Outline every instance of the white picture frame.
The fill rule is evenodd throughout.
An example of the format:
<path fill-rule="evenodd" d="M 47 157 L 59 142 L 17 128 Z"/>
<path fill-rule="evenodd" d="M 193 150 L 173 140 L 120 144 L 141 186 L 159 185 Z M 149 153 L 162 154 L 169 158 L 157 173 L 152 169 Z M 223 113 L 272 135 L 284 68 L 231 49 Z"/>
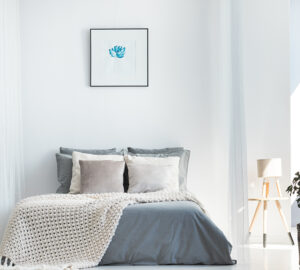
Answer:
<path fill-rule="evenodd" d="M 148 28 L 94 28 L 90 30 L 90 87 L 149 87 L 148 56 Z"/>

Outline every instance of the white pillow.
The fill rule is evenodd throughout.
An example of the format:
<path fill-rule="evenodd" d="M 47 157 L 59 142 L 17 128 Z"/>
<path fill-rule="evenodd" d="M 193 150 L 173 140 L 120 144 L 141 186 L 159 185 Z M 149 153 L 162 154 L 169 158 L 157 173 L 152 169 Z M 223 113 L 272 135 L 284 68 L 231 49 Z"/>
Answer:
<path fill-rule="evenodd" d="M 179 189 L 178 177 L 179 171 L 179 165 L 180 157 L 152 157 L 130 156 L 125 156 L 125 160 L 128 167 L 129 182 L 129 186 L 128 193 L 154 192 L 156 191 L 163 190 L 178 191 Z"/>
<path fill-rule="evenodd" d="M 124 157 L 121 155 L 97 155 L 82 153 L 74 151 L 72 154 L 72 160 L 73 164 L 72 171 L 72 177 L 71 182 L 70 189 L 69 193 L 73 194 L 77 194 L 80 193 L 81 181 L 79 160 L 105 160 L 120 161 L 124 161 Z"/>

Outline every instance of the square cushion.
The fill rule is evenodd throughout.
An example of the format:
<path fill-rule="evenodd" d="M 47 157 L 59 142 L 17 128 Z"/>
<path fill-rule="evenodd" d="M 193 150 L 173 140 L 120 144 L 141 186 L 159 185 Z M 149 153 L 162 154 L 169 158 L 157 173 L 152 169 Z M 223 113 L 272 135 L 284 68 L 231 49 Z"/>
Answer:
<path fill-rule="evenodd" d="M 128 168 L 129 184 L 128 193 L 132 193 L 153 192 L 161 190 L 177 191 L 179 190 L 178 175 L 179 171 L 178 167 L 179 163 L 179 157 L 149 157 L 131 156 L 129 155 L 124 157 Z"/>
<path fill-rule="evenodd" d="M 123 176 L 125 165 L 125 161 L 97 160 L 79 160 L 80 167 L 81 179 L 81 193 L 96 193 L 119 192 L 124 192 L 123 183 Z"/>
<path fill-rule="evenodd" d="M 185 149 L 182 147 L 174 147 L 168 148 L 154 149 L 150 149 L 138 148 L 128 147 L 128 152 L 129 152 L 133 154 L 169 154 L 171 153 L 183 151 Z"/>
<path fill-rule="evenodd" d="M 56 193 L 67 193 L 69 192 L 72 176 L 72 158 L 70 155 L 66 155 L 58 153 L 56 153 L 57 171 L 57 179 L 60 184 L 61 185 L 57 188 Z"/>
<path fill-rule="evenodd" d="M 119 152 L 116 148 L 106 149 L 82 149 L 72 148 L 60 147 L 60 153 L 63 154 L 72 155 L 72 154 L 74 151 L 83 153 L 101 155 L 111 155 L 109 154 L 118 155 L 123 155 L 123 150 L 119 150 Z"/>
<path fill-rule="evenodd" d="M 72 173 L 73 162 L 72 161 L 72 154 L 74 150 L 78 150 L 78 152 L 84 151 L 82 152 L 86 153 L 95 154 L 108 155 L 112 154 L 115 155 L 119 155 L 123 156 L 123 150 L 118 151 L 116 148 L 108 149 L 79 149 L 60 147 L 60 153 L 56 153 L 57 171 L 57 179 L 60 184 L 56 191 L 58 193 L 69 193 L 70 185 L 71 185 Z"/>
<path fill-rule="evenodd" d="M 130 155 L 156 157 L 168 157 L 177 156 L 180 158 L 179 165 L 179 175 L 178 179 L 179 183 L 179 189 L 183 191 L 187 189 L 187 177 L 188 169 L 190 154 L 190 150 L 187 150 L 182 147 L 165 148 L 159 149 L 147 149 L 128 147 L 127 152 L 128 155 Z M 128 179 L 127 181 L 128 176 L 125 176 L 124 182 L 124 186 L 126 186 Z"/>
<path fill-rule="evenodd" d="M 81 182 L 80 167 L 79 161 L 82 160 L 105 160 L 120 161 L 124 161 L 124 157 L 120 155 L 97 155 L 89 154 L 73 151 L 72 158 L 73 165 L 72 170 L 72 178 L 70 188 L 70 192 L 68 192 L 72 194 L 76 194 L 80 193 Z"/>

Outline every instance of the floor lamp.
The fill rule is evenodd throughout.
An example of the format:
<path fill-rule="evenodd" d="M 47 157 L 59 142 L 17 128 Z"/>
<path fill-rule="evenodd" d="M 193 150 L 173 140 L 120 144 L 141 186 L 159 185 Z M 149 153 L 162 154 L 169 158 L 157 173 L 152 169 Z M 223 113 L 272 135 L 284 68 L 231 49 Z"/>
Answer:
<path fill-rule="evenodd" d="M 267 209 L 269 201 L 275 201 L 278 210 L 282 221 L 287 232 L 292 245 L 294 245 L 294 243 L 289 226 L 288 225 L 284 214 L 281 207 L 280 201 L 290 199 L 287 197 L 283 197 L 281 191 L 280 182 L 279 184 L 279 179 L 282 175 L 281 158 L 274 158 L 270 159 L 263 159 L 257 160 L 257 169 L 259 178 L 263 178 L 262 197 L 254 198 L 249 198 L 249 201 L 257 201 L 258 203 L 252 220 L 249 229 L 249 233 L 251 234 L 253 227 L 255 221 L 260 208 L 263 203 L 263 246 L 266 247 L 267 235 Z M 271 181 L 275 181 L 278 195 L 278 197 L 269 197 L 269 187 Z"/>

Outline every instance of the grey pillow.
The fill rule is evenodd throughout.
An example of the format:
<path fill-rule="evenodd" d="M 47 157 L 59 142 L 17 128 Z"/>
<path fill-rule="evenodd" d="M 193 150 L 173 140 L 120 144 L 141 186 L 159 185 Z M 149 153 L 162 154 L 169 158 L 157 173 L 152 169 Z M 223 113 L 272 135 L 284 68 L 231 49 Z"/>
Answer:
<path fill-rule="evenodd" d="M 116 148 L 108 149 L 82 149 L 72 148 L 60 147 L 60 153 L 63 154 L 72 155 L 73 151 L 84 153 L 92 154 L 103 155 L 110 154 L 119 155 L 123 155 L 123 150 L 118 151 Z"/>
<path fill-rule="evenodd" d="M 72 155 L 73 151 L 76 151 L 84 153 L 104 155 L 114 154 L 117 155 L 123 155 L 123 150 L 118 151 L 116 148 L 110 149 L 98 150 L 76 149 L 70 148 L 60 147 L 60 153 L 56 153 L 57 169 L 57 175 L 58 181 L 60 185 L 56 191 L 56 193 L 69 193 L 70 186 L 72 177 L 72 165 L 73 167 L 72 159 Z M 124 188 L 126 188 L 125 185 L 124 183 Z"/>
<path fill-rule="evenodd" d="M 190 150 L 186 150 L 182 147 L 167 148 L 159 149 L 145 149 L 128 147 L 127 151 L 129 155 L 146 156 L 167 157 L 172 156 L 176 156 L 180 157 L 179 166 L 179 189 L 182 190 L 186 190 L 187 188 L 187 177 L 188 169 L 190 154 Z M 125 182 L 126 180 L 126 176 L 124 180 Z"/>
<path fill-rule="evenodd" d="M 146 149 L 138 148 L 128 147 L 128 152 L 132 153 L 133 154 L 169 154 L 171 153 L 183 151 L 185 149 L 182 147 L 164 148 L 160 149 Z"/>
<path fill-rule="evenodd" d="M 58 153 L 56 153 L 57 169 L 57 178 L 60 185 L 56 191 L 56 193 L 68 193 L 69 191 L 70 186 L 72 177 L 72 156 Z"/>
<path fill-rule="evenodd" d="M 81 186 L 80 193 L 96 193 L 119 192 L 124 192 L 123 183 L 123 176 L 125 165 L 125 161 L 98 160 L 79 160 L 80 167 L 81 179 Z"/>

